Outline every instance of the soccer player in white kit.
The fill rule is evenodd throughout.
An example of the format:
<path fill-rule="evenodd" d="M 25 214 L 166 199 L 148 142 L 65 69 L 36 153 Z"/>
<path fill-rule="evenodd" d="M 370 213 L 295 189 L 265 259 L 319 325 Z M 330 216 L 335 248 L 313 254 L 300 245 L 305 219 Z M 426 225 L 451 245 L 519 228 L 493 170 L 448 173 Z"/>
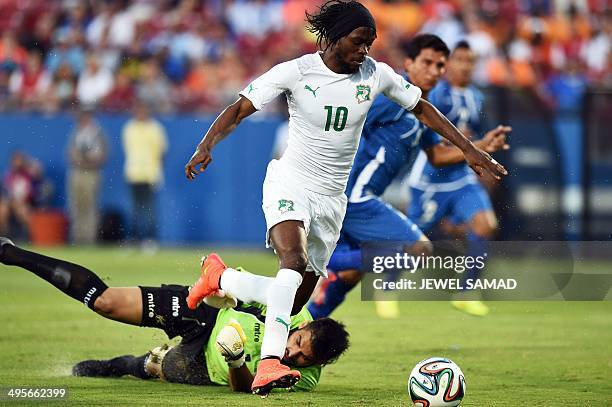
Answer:
<path fill-rule="evenodd" d="M 434 107 L 421 97 L 421 90 L 404 79 L 390 67 L 367 56 L 376 35 L 375 22 L 368 10 L 358 2 L 333 0 L 322 5 L 316 14 L 305 14 L 311 31 L 316 34 L 321 51 L 279 64 L 249 84 L 240 94 L 240 98 L 220 114 L 197 147 L 185 168 L 186 177 L 191 180 L 211 163 L 211 150 L 244 119 L 282 94 L 287 98 L 290 116 L 288 146 L 281 159 L 270 161 L 263 187 L 263 208 L 267 225 L 267 244 L 273 247 L 279 259 L 280 267 L 275 278 L 250 275 L 227 268 L 216 254 L 209 255 L 202 264 L 201 276 L 191 290 L 188 299 L 189 308 L 194 308 L 206 297 L 227 295 L 245 302 L 256 301 L 267 305 L 265 325 L 266 332 L 261 351 L 262 359 L 252 383 L 252 391 L 257 394 L 266 394 L 276 387 L 291 387 L 300 377 L 300 373 L 281 364 L 289 331 L 290 314 L 301 309 L 310 296 L 320 275 L 326 276 L 326 266 L 338 239 L 347 203 L 344 192 L 367 113 L 374 99 L 381 93 L 414 113 L 417 118 L 461 149 L 471 167 L 479 174 L 487 171 L 497 178 L 507 171 L 485 152 L 478 149 L 466 138 Z"/>

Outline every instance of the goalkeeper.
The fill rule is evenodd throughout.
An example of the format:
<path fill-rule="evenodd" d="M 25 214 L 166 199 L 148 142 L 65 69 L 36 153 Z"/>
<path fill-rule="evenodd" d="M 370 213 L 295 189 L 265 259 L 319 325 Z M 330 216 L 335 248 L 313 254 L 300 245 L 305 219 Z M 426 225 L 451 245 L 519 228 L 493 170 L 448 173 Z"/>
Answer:
<path fill-rule="evenodd" d="M 84 304 L 106 318 L 129 324 L 163 329 L 169 338 L 181 337 L 180 343 L 174 347 L 159 347 L 139 357 L 128 355 L 108 360 L 87 360 L 74 365 L 73 374 L 79 376 L 112 377 L 131 375 L 144 379 L 159 378 L 171 382 L 199 385 L 230 385 L 233 390 L 250 392 L 252 380 L 260 360 L 260 353 L 265 327 L 265 305 L 233 302 L 234 308 L 220 309 L 204 304 L 191 311 L 187 306 L 188 287 L 180 285 L 163 285 L 159 287 L 109 287 L 93 272 L 81 266 L 16 247 L 10 240 L 0 237 L 0 263 L 24 268 L 47 281 L 66 294 Z M 292 389 L 308 391 L 315 389 L 319 379 L 322 366 L 333 362 L 348 348 L 348 334 L 341 323 L 328 318 L 313 321 L 308 309 L 304 308 L 290 319 L 290 332 L 282 362 L 301 371 L 301 379 Z"/>

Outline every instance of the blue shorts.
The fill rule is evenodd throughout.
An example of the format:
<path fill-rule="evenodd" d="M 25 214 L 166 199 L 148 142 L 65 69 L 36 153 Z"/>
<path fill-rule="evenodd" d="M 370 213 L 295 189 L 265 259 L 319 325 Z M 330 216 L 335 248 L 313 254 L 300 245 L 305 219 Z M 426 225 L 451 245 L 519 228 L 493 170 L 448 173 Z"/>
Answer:
<path fill-rule="evenodd" d="M 479 212 L 492 210 L 492 205 L 488 194 L 480 184 L 468 184 L 457 190 L 441 192 L 425 191 L 414 188 L 410 188 L 411 196 L 411 201 L 408 208 L 408 217 L 415 222 L 422 231 L 429 232 L 443 217 L 448 217 L 451 222 L 456 225 L 460 225 L 466 223 L 471 219 Z"/>
<path fill-rule="evenodd" d="M 409 219 L 403 214 L 379 198 L 372 199 L 358 203 L 348 203 L 347 208 L 342 227 L 340 243 L 347 243 L 354 247 L 365 241 L 391 241 L 414 242 L 419 241 L 423 236 L 421 230 Z"/>

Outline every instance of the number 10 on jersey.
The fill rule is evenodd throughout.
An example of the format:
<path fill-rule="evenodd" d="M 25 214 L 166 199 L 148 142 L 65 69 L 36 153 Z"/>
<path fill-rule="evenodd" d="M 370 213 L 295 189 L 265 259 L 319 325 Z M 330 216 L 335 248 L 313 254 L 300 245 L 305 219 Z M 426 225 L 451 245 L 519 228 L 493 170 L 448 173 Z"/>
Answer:
<path fill-rule="evenodd" d="M 344 106 L 340 106 L 336 108 L 328 105 L 324 107 L 327 112 L 327 118 L 325 126 L 325 131 L 329 131 L 333 121 L 333 130 L 340 132 L 345 128 L 346 123 L 348 115 L 348 108 Z"/>

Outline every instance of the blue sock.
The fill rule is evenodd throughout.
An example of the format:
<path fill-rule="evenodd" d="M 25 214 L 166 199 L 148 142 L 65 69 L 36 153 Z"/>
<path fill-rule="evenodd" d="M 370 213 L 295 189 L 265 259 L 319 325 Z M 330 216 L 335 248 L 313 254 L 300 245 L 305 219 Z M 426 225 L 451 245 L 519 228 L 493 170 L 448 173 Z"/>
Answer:
<path fill-rule="evenodd" d="M 467 236 L 468 244 L 467 256 L 470 256 L 474 258 L 479 257 L 484 257 L 486 262 L 486 257 L 485 255 L 488 251 L 489 244 L 489 240 L 485 238 L 481 237 L 477 235 L 472 232 L 468 232 Z M 466 269 L 463 280 L 472 279 L 478 279 L 485 268 L 479 268 L 475 266 L 470 268 Z"/>
<path fill-rule="evenodd" d="M 335 271 L 350 270 L 359 270 L 361 267 L 361 252 L 358 248 L 357 250 L 334 252 L 331 257 L 328 266 L 328 280 L 324 282 L 320 292 L 318 298 L 308 304 L 308 309 L 314 319 L 324 318 L 330 315 L 344 300 L 347 294 L 354 286 L 346 283 L 335 274 Z"/>

